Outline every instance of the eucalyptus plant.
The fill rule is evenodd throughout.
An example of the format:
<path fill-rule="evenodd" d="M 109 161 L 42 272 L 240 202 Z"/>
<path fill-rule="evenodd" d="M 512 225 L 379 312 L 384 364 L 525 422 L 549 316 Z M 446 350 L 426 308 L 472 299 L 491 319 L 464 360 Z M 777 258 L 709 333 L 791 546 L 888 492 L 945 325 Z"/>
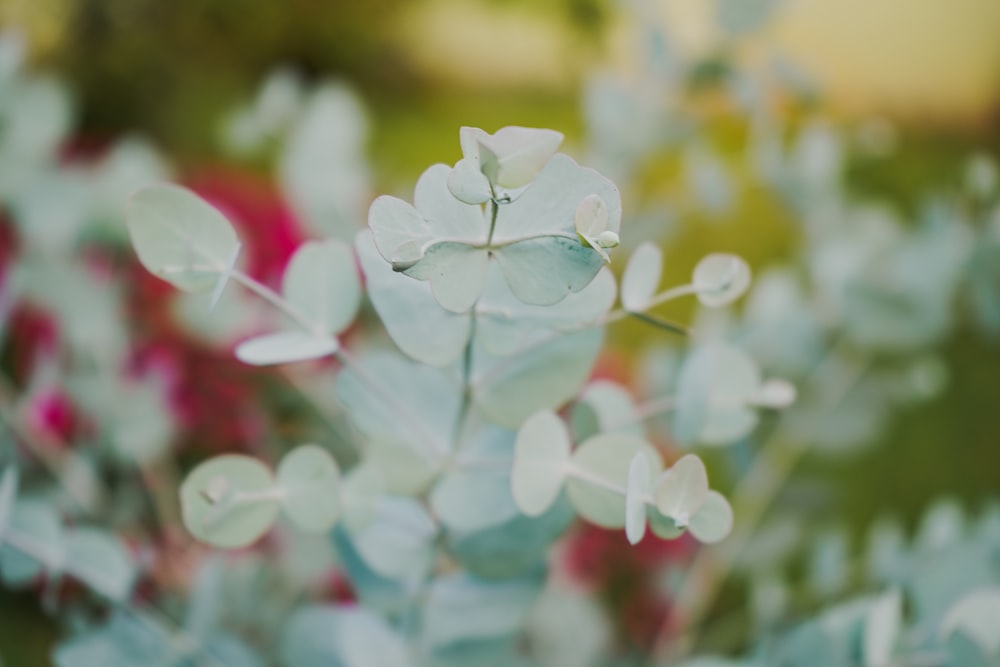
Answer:
<path fill-rule="evenodd" d="M 612 310 L 618 289 L 607 266 L 619 241 L 622 205 L 614 183 L 557 151 L 563 136 L 556 131 L 508 126 L 491 135 L 473 127 L 461 129 L 462 158 L 455 166 L 433 165 L 418 179 L 412 204 L 392 196 L 378 197 L 369 210 L 369 229 L 358 232 L 353 248 L 340 240 L 308 241 L 293 255 L 278 292 L 254 280 L 239 269 L 240 240 L 223 215 L 188 190 L 169 185 L 145 186 L 130 198 L 127 219 L 131 240 L 145 268 L 183 291 L 206 293 L 211 308 L 231 281 L 248 288 L 284 315 L 274 332 L 247 339 L 234 350 L 240 361 L 256 365 L 293 363 L 333 356 L 339 362 L 334 383 L 337 398 L 357 433 L 358 459 L 347 471 L 320 445 L 304 445 L 287 454 L 275 467 L 245 455 L 226 454 L 195 467 L 179 489 L 185 524 L 195 537 L 219 548 L 243 547 L 261 538 L 281 512 L 304 531 L 333 532 L 344 568 L 364 604 L 386 614 L 378 619 L 335 610 L 295 615 L 288 631 L 307 644 L 322 624 L 368 627 L 397 664 L 430 664 L 515 651 L 517 635 L 542 583 L 546 550 L 575 513 L 601 526 L 626 529 L 622 539 L 638 543 L 649 527 L 659 538 L 674 539 L 688 531 L 706 543 L 723 539 L 733 526 L 733 512 L 724 495 L 710 489 L 705 464 L 693 453 L 666 466 L 660 453 L 643 435 L 630 404 L 587 398 L 600 419 L 570 424 L 556 412 L 580 392 L 600 350 L 605 325 L 630 316 L 661 324 L 650 311 L 672 299 L 694 294 L 706 307 L 724 306 L 744 294 L 751 280 L 746 263 L 732 255 L 711 254 L 695 267 L 690 283 L 660 291 L 659 251 L 645 246 L 630 260 L 621 291 L 622 310 Z M 775 391 L 742 352 L 730 347 L 706 350 L 676 395 L 678 428 L 691 441 L 731 442 L 753 427 L 756 409 L 787 406 L 794 393 Z M 363 285 L 397 350 L 367 345 L 357 355 L 340 340 L 357 315 Z M 351 663 L 346 644 L 310 650 L 296 644 L 287 664 L 304 665 L 336 655 L 349 664 L 377 664 L 374 654 Z M 468 605 L 483 608 L 481 620 Z"/>

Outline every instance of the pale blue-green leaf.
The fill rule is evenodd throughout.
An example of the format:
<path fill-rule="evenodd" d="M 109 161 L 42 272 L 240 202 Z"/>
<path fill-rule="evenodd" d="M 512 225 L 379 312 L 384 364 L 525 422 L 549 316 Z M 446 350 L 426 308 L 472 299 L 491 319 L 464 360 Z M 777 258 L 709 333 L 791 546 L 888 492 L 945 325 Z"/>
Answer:
<path fill-rule="evenodd" d="M 527 639 L 541 667 L 579 667 L 606 664 L 613 647 L 613 630 L 602 604 L 586 591 L 571 585 L 548 585 L 534 607 L 526 624 Z"/>
<path fill-rule="evenodd" d="M 601 270 L 589 284 L 579 292 L 572 293 L 558 303 L 550 306 L 538 306 L 525 303 L 515 296 L 506 281 L 500 268 L 494 263 L 488 268 L 485 288 L 476 306 L 477 323 L 476 328 L 477 341 L 491 354 L 501 356 L 513 354 L 552 335 L 557 331 L 570 331 L 597 320 L 607 313 L 613 305 L 615 297 L 615 279 L 610 270 Z"/>
<path fill-rule="evenodd" d="M 940 625 L 939 633 L 946 641 L 951 635 L 960 632 L 976 643 L 984 655 L 996 657 L 1000 652 L 1000 625 L 996 622 L 1000 616 L 1000 586 L 973 591 L 963 596 L 948 609 Z"/>
<path fill-rule="evenodd" d="M 52 657 L 56 667 L 86 667 L 99 664 L 103 667 L 133 667 L 137 665 L 160 665 L 169 664 L 170 657 L 175 653 L 169 631 L 154 619 L 141 613 L 121 610 L 113 612 L 110 618 L 104 625 L 76 637 L 57 646 Z"/>
<path fill-rule="evenodd" d="M 460 141 L 464 158 L 479 166 L 481 170 L 492 178 L 496 184 L 506 188 L 518 188 L 528 184 L 555 154 L 562 142 L 564 136 L 555 130 L 507 126 L 490 135 L 478 128 L 462 127 L 460 131 Z"/>
<path fill-rule="evenodd" d="M 871 524 L 867 536 L 867 544 L 865 556 L 865 570 L 868 577 L 873 581 L 883 584 L 887 584 L 896 581 L 904 567 L 907 548 L 905 535 L 901 524 L 895 518 L 881 517 Z"/>
<path fill-rule="evenodd" d="M 955 498 L 950 497 L 936 500 L 922 517 L 914 542 L 915 547 L 926 552 L 944 551 L 953 545 L 959 542 L 966 529 L 966 515 L 961 505 Z"/>
<path fill-rule="evenodd" d="M 310 241 L 301 246 L 292 257 L 283 277 L 282 292 L 287 301 L 317 327 L 318 331 L 332 335 L 339 333 L 353 321 L 360 304 L 361 286 L 353 254 L 349 246 L 339 240 Z"/>
<path fill-rule="evenodd" d="M 61 171 L 47 172 L 34 179 L 27 187 L 19 189 L 9 204 L 13 219 L 19 230 L 19 236 L 28 251 L 69 254 L 84 232 L 95 195 L 90 182 L 83 171 L 65 169 Z"/>
<path fill-rule="evenodd" d="M 279 650 L 283 667 L 406 667 L 413 664 L 406 641 L 380 617 L 366 609 L 347 606 L 309 606 L 298 610 L 292 615 L 282 633 Z"/>
<path fill-rule="evenodd" d="M 17 496 L 19 477 L 18 469 L 12 465 L 6 465 L 0 475 L 0 542 L 2 542 L 2 537 L 13 511 Z"/>
<path fill-rule="evenodd" d="M 367 291 L 374 307 L 394 342 L 404 353 L 420 362 L 439 367 L 448 366 L 461 355 L 470 332 L 471 322 L 468 316 L 454 313 L 441 308 L 432 294 L 429 284 L 395 272 L 377 252 L 371 232 L 364 230 L 356 236 L 356 249 L 365 274 Z"/>
<path fill-rule="evenodd" d="M 243 639 L 227 633 L 220 632 L 206 639 L 200 654 L 205 656 L 211 664 L 230 665 L 238 665 L 242 667 L 263 667 L 267 664 L 258 652 Z"/>
<path fill-rule="evenodd" d="M 389 262 L 414 262 L 420 259 L 426 246 L 432 242 L 449 241 L 472 243 L 484 243 L 487 235 L 487 224 L 480 206 L 465 204 L 454 197 L 447 188 L 447 180 L 451 170 L 447 165 L 439 164 L 429 168 L 421 175 L 415 187 L 413 206 L 396 198 L 383 196 L 376 199 L 369 212 L 369 226 L 373 233 L 375 244 L 380 254 Z"/>
<path fill-rule="evenodd" d="M 278 501 L 271 496 L 274 490 L 274 479 L 270 470 L 258 460 L 245 455 L 227 454 L 205 461 L 189 473 L 180 487 L 180 497 L 183 520 L 186 527 L 200 541 L 222 548 L 236 548 L 249 545 L 263 535 L 272 525 L 279 511 Z"/>
<path fill-rule="evenodd" d="M 846 535 L 841 528 L 832 528 L 825 530 L 813 539 L 808 567 L 808 582 L 814 591 L 827 598 L 832 597 L 843 591 L 849 582 L 849 571 L 847 565 L 849 557 L 849 546 Z"/>
<path fill-rule="evenodd" d="M 485 243 L 488 231 L 488 224 L 481 207 L 464 203 L 455 198 L 449 190 L 447 183 L 452 169 L 444 164 L 436 164 L 425 170 L 418 180 L 414 190 L 414 205 L 428 220 L 431 231 L 431 239 L 437 241 L 445 240 L 460 241 L 471 243 Z"/>
<path fill-rule="evenodd" d="M 0 544 L 0 578 L 10 586 L 21 586 L 29 583 L 48 570 L 57 575 L 62 569 L 65 561 L 64 557 L 63 526 L 56 512 L 45 503 L 35 500 L 19 500 L 15 504 Z"/>
<path fill-rule="evenodd" d="M 155 378 L 148 378 L 140 382 L 129 382 L 119 391 L 115 392 L 114 416 L 108 420 L 111 442 L 116 454 L 123 460 L 142 465 L 158 459 L 168 450 L 175 433 L 174 421 L 168 405 L 165 389 Z"/>
<path fill-rule="evenodd" d="M 378 500 L 386 490 L 385 476 L 379 466 L 373 460 L 365 460 L 354 467 L 345 475 L 342 486 L 343 521 L 349 531 L 356 532 L 360 530 L 372 520 L 375 514 Z"/>
<path fill-rule="evenodd" d="M 341 515 L 341 488 L 339 467 L 331 455 L 318 445 L 302 445 L 290 452 L 280 461 L 276 474 L 277 485 L 281 490 L 281 507 L 296 526 L 304 531 L 316 533 L 328 531 Z"/>
<path fill-rule="evenodd" d="M 552 411 L 542 411 L 531 416 L 518 431 L 514 452 L 513 468 L 510 477 L 511 493 L 520 511 L 529 516 L 541 516 L 555 501 L 562 487 L 570 457 L 571 440 L 564 422 Z"/>
<path fill-rule="evenodd" d="M 494 250 L 494 254 L 513 293 L 521 300 L 529 304 L 547 306 L 558 303 L 570 294 L 585 289 L 604 265 L 604 258 L 592 248 L 584 245 L 575 237 L 557 236 L 545 236 L 539 238 L 517 242 Z"/>
<path fill-rule="evenodd" d="M 463 313 L 469 310 L 477 300 L 484 287 L 487 268 L 489 264 L 489 253 L 486 249 L 455 242 L 441 242 L 432 244 L 425 248 L 420 260 L 413 264 L 403 272 L 412 278 L 429 281 L 434 298 L 446 310 L 457 313 Z"/>
<path fill-rule="evenodd" d="M 674 520 L 661 514 L 653 504 L 646 507 L 646 516 L 650 530 L 655 535 L 660 538 L 669 540 L 678 538 L 686 532 L 686 528 L 678 526 Z"/>
<path fill-rule="evenodd" d="M 71 129 L 73 112 L 71 99 L 64 85 L 52 78 L 36 76 L 18 81 L 5 105 L 4 114 L 4 132 L 0 152 L 6 153 L 17 159 L 22 165 L 35 163 L 54 157 L 56 151 Z"/>
<path fill-rule="evenodd" d="M 520 238 L 542 234 L 557 234 L 572 239 L 576 239 L 575 216 L 581 201 L 591 195 L 599 196 L 607 206 L 608 216 L 607 229 L 620 234 L 621 213 L 621 202 L 620 193 L 613 183 L 596 171 L 579 165 L 566 155 L 556 154 L 545 166 L 527 189 L 511 203 L 501 206 L 493 241 L 499 244 L 508 243 Z"/>
<path fill-rule="evenodd" d="M 373 571 L 385 577 L 411 582 L 416 582 L 426 575 L 433 562 L 435 538 L 438 530 L 433 520 L 418 502 L 409 498 L 381 497 L 377 504 L 375 514 L 370 523 L 351 535 L 353 544 L 358 554 Z"/>
<path fill-rule="evenodd" d="M 369 210 L 368 222 L 376 248 L 385 261 L 392 262 L 403 260 L 417 261 L 420 257 L 420 248 L 433 238 L 428 222 L 420 212 L 410 204 L 398 198 L 383 194 L 374 200 Z M 397 250 L 401 248 L 414 249 L 403 255 Z"/>
<path fill-rule="evenodd" d="M 707 544 L 713 544 L 722 540 L 731 532 L 733 525 L 733 510 L 726 498 L 715 491 L 709 491 L 700 509 L 692 516 L 688 528 L 692 535 L 700 541 Z"/>
<path fill-rule="evenodd" d="M 643 312 L 654 296 L 661 279 L 663 264 L 662 252 L 653 242 L 645 241 L 634 250 L 629 260 L 622 277 L 620 292 L 622 307 L 626 310 L 632 312 Z"/>
<path fill-rule="evenodd" d="M 461 404 L 461 388 L 457 379 L 446 371 L 417 364 L 401 355 L 383 351 L 362 354 L 357 360 L 357 368 L 348 368 L 339 374 L 336 381 L 337 396 L 360 431 L 370 438 L 393 442 L 429 456 L 434 452 L 443 452 L 449 449 Z M 373 388 L 364 377 L 378 384 L 380 389 Z"/>
<path fill-rule="evenodd" d="M 714 253 L 706 256 L 696 265 L 692 277 L 692 283 L 697 291 L 697 297 L 703 305 L 714 308 L 727 305 L 740 297 L 748 290 L 751 280 L 750 266 L 744 260 L 736 255 Z"/>
<path fill-rule="evenodd" d="M 544 344 L 533 346 L 522 354 L 498 358 L 489 354 L 478 345 L 474 349 L 474 400 L 488 418 L 503 426 L 514 429 L 518 428 L 528 416 L 540 410 L 557 408 L 574 396 L 590 374 L 603 340 L 603 333 L 598 327 L 564 335 Z"/>
<path fill-rule="evenodd" d="M 319 359 L 336 353 L 339 348 L 339 340 L 334 337 L 319 337 L 305 332 L 287 331 L 257 336 L 239 344 L 235 351 L 236 357 L 244 363 L 257 366 L 291 363 Z"/>
<path fill-rule="evenodd" d="M 74 528 L 67 530 L 64 539 L 65 571 L 83 582 L 92 590 L 114 601 L 121 601 L 127 598 L 131 590 L 136 574 L 136 569 L 129 554 L 121 543 L 115 536 L 95 528 Z"/>
<path fill-rule="evenodd" d="M 576 518 L 575 512 L 564 494 L 560 494 L 547 511 L 537 518 L 520 514 L 504 523 L 481 531 L 469 532 L 450 531 L 447 536 L 449 552 L 473 575 L 491 579 L 506 579 L 542 565 L 546 562 L 551 545 L 559 538 Z"/>
<path fill-rule="evenodd" d="M 514 456 L 514 433 L 508 430 L 486 425 L 469 440 L 464 442 L 452 469 L 443 475 L 432 490 L 429 499 L 432 508 L 436 515 L 448 529 L 462 531 L 477 531 L 505 522 L 518 514 L 518 508 L 512 495 L 512 483 L 511 462 Z"/>
<path fill-rule="evenodd" d="M 489 181 L 479 168 L 477 161 L 462 159 L 455 166 L 449 175 L 447 181 L 448 188 L 452 195 L 462 202 L 468 204 L 483 204 L 491 199 L 492 193 Z"/>
<path fill-rule="evenodd" d="M 640 450 L 633 458 L 629 466 L 626 488 L 625 507 L 626 511 L 625 520 L 626 536 L 630 544 L 636 544 L 641 541 L 646 531 L 646 512 L 647 498 L 651 499 L 653 490 L 652 471 L 648 455 L 645 451 Z"/>
<path fill-rule="evenodd" d="M 728 444 L 744 436 L 757 424 L 757 414 L 746 406 L 761 384 L 759 371 L 753 360 L 740 349 L 721 342 L 712 342 L 697 348 L 683 364 L 678 381 L 678 395 L 674 424 L 676 437 L 682 442 L 689 444 L 695 442 L 716 445 Z"/>
<path fill-rule="evenodd" d="M 423 618 L 423 639 L 432 647 L 442 647 L 454 644 L 502 637 L 517 633 L 538 595 L 543 581 L 542 573 L 530 573 L 516 578 L 498 581 L 483 580 L 464 574 L 445 575 L 434 580 L 427 595 Z"/>
<path fill-rule="evenodd" d="M 950 635 L 946 643 L 947 653 L 950 659 L 949 667 L 995 667 L 996 663 L 989 658 L 977 642 L 959 630 Z"/>
<path fill-rule="evenodd" d="M 902 628 L 902 596 L 899 590 L 890 590 L 873 601 L 863 629 L 863 641 L 864 667 L 887 667 L 892 664 L 893 656 Z"/>
<path fill-rule="evenodd" d="M 367 460 L 380 471 L 386 492 L 393 495 L 414 496 L 419 495 L 427 489 L 439 473 L 442 465 L 440 461 L 401 437 L 376 436 L 368 439 L 366 453 Z"/>
<path fill-rule="evenodd" d="M 577 207 L 574 218 L 574 226 L 579 236 L 595 238 L 609 230 L 609 213 L 607 205 L 599 195 L 591 194 L 584 198 Z"/>
<path fill-rule="evenodd" d="M 587 385 L 573 409 L 572 420 L 575 435 L 578 440 L 585 439 L 599 432 L 621 432 L 642 436 L 644 432 L 643 424 L 637 413 L 635 402 L 626 388 L 616 383 L 606 380 L 598 380 Z"/>
<path fill-rule="evenodd" d="M 686 454 L 660 475 L 656 484 L 656 506 L 661 513 L 670 518 L 680 527 L 685 527 L 704 504 L 708 496 L 709 488 L 706 468 L 700 458 L 692 454 Z"/>
<path fill-rule="evenodd" d="M 571 470 L 566 483 L 568 497 L 579 514 L 589 521 L 605 528 L 624 528 L 626 515 L 625 492 L 630 462 L 638 452 L 645 451 L 649 454 L 651 463 L 658 457 L 649 444 L 642 438 L 625 434 L 600 434 L 585 441 L 573 452 Z M 605 488 L 611 486 L 615 491 Z"/>
<path fill-rule="evenodd" d="M 324 84 L 314 92 L 289 133 L 280 157 L 280 179 L 282 187 L 299 218 L 324 237 L 330 236 L 348 241 L 356 232 L 369 202 L 371 187 L 371 171 L 365 161 L 365 145 L 368 129 L 365 109 L 353 90 L 343 85 Z M 262 89 L 259 114 L 281 115 L 265 111 L 264 106 L 276 106 L 263 100 L 266 93 Z"/>
<path fill-rule="evenodd" d="M 152 273 L 185 291 L 210 291 L 216 284 L 219 273 L 225 270 L 239 243 L 237 236 L 229 222 L 220 212 L 189 190 L 173 185 L 160 184 L 142 187 L 130 198 L 126 211 L 126 216 L 130 237 L 141 262 Z"/>
<path fill-rule="evenodd" d="M 332 539 L 337 563 L 351 583 L 358 599 L 366 608 L 382 613 L 398 614 L 412 608 L 412 597 L 418 582 L 405 582 L 380 575 L 370 567 L 358 552 L 350 535 L 343 524 L 339 524 L 332 530 Z"/>

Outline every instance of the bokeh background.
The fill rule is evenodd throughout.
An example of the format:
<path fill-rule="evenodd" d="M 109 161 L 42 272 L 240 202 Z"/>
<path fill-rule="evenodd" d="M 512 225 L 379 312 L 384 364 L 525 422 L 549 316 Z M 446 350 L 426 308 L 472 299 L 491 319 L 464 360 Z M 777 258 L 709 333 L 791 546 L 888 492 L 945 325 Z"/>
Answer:
<path fill-rule="evenodd" d="M 622 4 L 613 0 L 371 0 L 364 2 L 241 0 L 0 0 L 0 28 L 16 28 L 25 34 L 31 66 L 65 80 L 78 105 L 71 150 L 91 154 L 124 135 L 144 135 L 176 164 L 180 179 L 214 193 L 262 229 L 262 248 L 280 237 L 292 245 L 296 232 L 268 232 L 287 211 L 273 185 L 273 155 L 266 149 L 237 155 L 220 139 L 234 110 L 252 101 L 263 79 L 280 66 L 309 82 L 337 79 L 354 87 L 367 109 L 369 126 L 365 148 L 374 169 L 370 193 L 406 193 L 425 165 L 459 159 L 458 128 L 467 124 L 493 130 L 506 125 L 552 127 L 566 134 L 568 151 L 579 150 L 587 127 L 582 104 L 586 82 L 597 71 L 626 81 L 635 75 L 637 26 Z M 746 0 L 781 5 L 767 24 L 734 43 L 717 24 L 714 3 L 701 0 L 662 0 L 655 11 L 677 41 L 672 45 L 699 66 L 684 101 L 714 145 L 735 155 L 742 145 L 745 123 L 712 90 L 726 59 L 750 65 L 781 55 L 812 92 L 807 101 L 786 106 L 789 124 L 818 117 L 854 132 L 871 132 L 893 149 L 849 162 L 846 187 L 861 196 L 879 197 L 904 212 L 914 211 L 928 190 L 957 192 L 964 186 L 970 154 L 997 156 L 1000 143 L 1000 2 L 985 0 Z M 952 497 L 974 509 L 1000 490 L 1000 342 L 960 327 L 938 351 L 951 369 L 946 390 L 929 402 L 895 412 L 887 427 L 849 456 L 807 456 L 776 502 L 809 504 L 818 519 L 860 536 L 877 513 L 890 510 L 912 528 L 933 498 Z M 695 260 L 709 250 L 738 252 L 756 267 L 789 257 L 799 235 L 794 220 L 766 193 L 749 192 L 721 218 L 695 211 L 649 227 L 664 240 L 669 275 L 681 281 Z M 55 630 L 31 593 L 17 594 L 0 589 L 0 645 L 12 665 L 42 664 Z M 632 353 L 651 333 L 628 324 L 613 331 L 604 372 L 627 382 L 641 371 Z M 670 194 L 683 203 L 686 187 L 675 155 L 665 154 L 643 175 L 643 190 Z M 747 592 L 735 582 L 725 589 L 713 613 L 721 619 L 742 605 Z M 274 391 L 265 378 L 226 367 L 229 379 L 248 393 Z M 195 417 L 204 434 L 224 442 L 230 436 L 216 414 Z M 631 582 L 626 575 L 602 590 L 610 605 L 620 604 Z M 682 320 L 693 315 L 683 304 L 671 313 Z M 16 367 L 16 354 L 8 348 L 4 364 Z M 203 359 L 192 353 L 182 363 L 197 364 Z M 622 573 L 635 564 L 622 555 Z"/>

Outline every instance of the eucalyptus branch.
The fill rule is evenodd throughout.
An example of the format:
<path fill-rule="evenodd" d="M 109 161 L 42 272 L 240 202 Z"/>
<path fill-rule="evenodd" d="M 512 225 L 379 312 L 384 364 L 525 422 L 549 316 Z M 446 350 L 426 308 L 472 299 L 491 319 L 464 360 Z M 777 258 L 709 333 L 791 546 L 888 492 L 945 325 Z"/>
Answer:
<path fill-rule="evenodd" d="M 377 396 L 396 411 L 399 417 L 405 419 L 426 449 L 437 458 L 445 452 L 438 443 L 424 430 L 421 425 L 396 398 L 394 394 L 377 379 L 365 370 L 350 353 L 339 345 L 334 355 L 348 368 Z M 292 319 L 308 333 L 321 337 L 328 337 L 326 333 L 279 294 L 241 271 L 234 269 L 231 274 L 233 279 L 260 297 Z"/>
<path fill-rule="evenodd" d="M 700 550 L 688 571 L 675 598 L 678 609 L 677 615 L 664 620 L 654 642 L 651 661 L 655 664 L 677 658 L 690 652 L 694 646 L 702 623 L 763 518 L 794 469 L 811 448 L 808 444 L 794 442 L 779 424 L 755 458 L 753 464 L 732 494 L 732 505 L 737 519 L 733 533 L 717 548 Z M 868 370 L 868 366 L 862 366 L 839 388 L 831 402 L 833 407 L 844 399 Z M 825 365 L 834 362 L 837 349 L 835 345 L 806 378 L 806 387 L 816 381 Z M 670 626 L 676 617 L 683 624 L 678 632 Z M 672 640 L 674 632 L 678 637 Z"/>

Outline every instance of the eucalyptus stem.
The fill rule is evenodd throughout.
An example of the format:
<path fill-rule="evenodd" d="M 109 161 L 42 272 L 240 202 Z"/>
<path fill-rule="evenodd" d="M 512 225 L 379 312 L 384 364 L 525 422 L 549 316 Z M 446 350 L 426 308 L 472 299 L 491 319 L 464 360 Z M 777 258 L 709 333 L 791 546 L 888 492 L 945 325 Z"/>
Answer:
<path fill-rule="evenodd" d="M 259 282 L 240 270 L 233 269 L 230 274 L 232 279 L 260 297 L 282 312 L 309 333 L 322 337 L 326 335 L 322 332 L 318 331 L 318 327 L 310 319 L 289 303 L 278 293 L 267 286 Z"/>
<path fill-rule="evenodd" d="M 347 367 L 376 395 L 397 413 L 399 417 L 406 420 L 423 445 L 435 456 L 440 456 L 443 452 L 437 441 L 425 431 L 419 421 L 413 418 L 390 390 L 376 378 L 366 371 L 354 357 L 342 347 L 338 346 L 335 356 Z M 232 278 L 282 312 L 294 321 L 307 332 L 325 338 L 328 334 L 320 330 L 318 326 L 275 291 L 241 271 L 234 269 L 231 273 Z"/>
<path fill-rule="evenodd" d="M 798 443 L 780 426 L 773 431 L 732 495 L 732 504 L 736 521 L 733 532 L 726 540 L 713 549 L 700 549 L 675 598 L 678 613 L 664 620 L 653 644 L 652 663 L 668 662 L 690 653 L 696 642 L 700 627 L 756 530 L 795 467 L 810 450 L 809 443 Z M 835 393 L 828 407 L 834 407 L 842 401 L 867 371 L 868 366 L 861 366 Z M 836 345 L 809 374 L 804 384 L 809 385 L 821 377 L 820 370 L 836 358 Z M 678 631 L 670 626 L 676 617 L 682 625 Z"/>

